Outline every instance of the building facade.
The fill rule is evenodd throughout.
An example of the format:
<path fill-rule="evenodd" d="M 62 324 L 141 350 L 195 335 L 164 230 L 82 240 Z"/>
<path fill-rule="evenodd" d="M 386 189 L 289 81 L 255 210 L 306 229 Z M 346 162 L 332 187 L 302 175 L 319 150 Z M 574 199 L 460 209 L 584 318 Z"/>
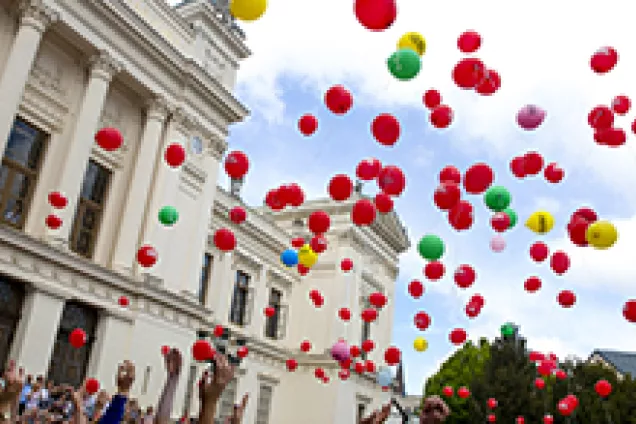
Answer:
<path fill-rule="evenodd" d="M 623 379 L 627 375 L 636 376 L 636 352 L 627 352 L 603 349 L 597 349 L 592 352 L 588 358 L 588 362 L 600 364 L 613 370 L 619 379 Z"/>
<path fill-rule="evenodd" d="M 250 56 L 241 32 L 220 7 L 204 0 L 191 0 L 174 9 L 161 0 L 4 0 L 0 2 L 0 235 L 0 362 L 13 358 L 31 374 L 42 374 L 59 383 L 79 384 L 85 377 L 96 377 L 110 390 L 117 364 L 125 358 L 135 361 L 138 375 L 132 392 L 142 405 L 155 405 L 165 377 L 160 349 L 167 344 L 187 353 L 174 410 L 175 415 L 197 413 L 195 382 L 203 366 L 192 361 L 189 352 L 199 333 L 222 323 L 234 337 L 245 341 L 250 351 L 224 396 L 219 413 L 224 415 L 243 392 L 251 393 L 245 423 L 352 423 L 364 407 L 374 407 L 387 398 L 370 375 L 354 376 L 344 384 L 337 381 L 337 368 L 326 351 L 340 336 L 356 343 L 372 337 L 378 347 L 388 346 L 391 338 L 392 302 L 385 307 L 378 322 L 363 326 L 358 317 L 370 291 L 382 291 L 392 300 L 399 253 L 407 249 L 409 241 L 396 215 L 383 215 L 369 228 L 354 227 L 349 218 L 351 203 L 335 204 L 325 200 L 307 201 L 302 207 L 274 214 L 260 208 L 248 208 L 248 221 L 238 226 L 229 223 L 228 211 L 243 201 L 216 186 L 219 165 L 226 150 L 228 126 L 241 121 L 249 112 L 232 94 L 240 61 Z M 291 237 L 305 234 L 307 215 L 321 208 L 333 217 L 328 249 L 308 276 L 302 277 L 280 265 L 279 254 L 289 246 Z M 105 151 L 94 144 L 94 134 L 102 127 L 117 127 L 124 136 L 124 145 L 116 151 Z M 237 236 L 237 249 L 230 254 L 216 251 L 210 236 L 219 227 L 231 227 Z M 188 151 L 185 164 L 175 171 L 162 161 L 166 145 L 179 141 Z M 144 270 L 135 261 L 136 252 L 143 243 L 154 246 L 160 258 L 155 266 Z M 173 228 L 162 227 L 157 218 L 159 208 L 168 205 L 178 208 L 180 220 Z M 88 335 L 85 347 L 72 348 L 67 337 L 74 328 L 83 328 Z M 46 199 L 53 190 L 64 193 L 69 203 L 63 210 L 53 210 Z M 307 293 L 313 288 L 321 290 L 327 300 L 321 309 L 311 307 Z M 346 325 L 337 319 L 337 309 L 344 306 L 351 307 L 353 319 Z M 315 366 L 324 367 L 332 382 L 321 384 L 313 375 Z M 342 257 L 354 259 L 354 271 L 345 275 L 338 268 Z M 54 231 L 44 223 L 51 212 L 61 218 L 63 224 Z M 286 372 L 285 361 L 292 356 L 301 364 L 295 373 Z M 301 355 L 298 345 L 306 338 L 314 344 L 311 352 Z M 262 310 L 270 304 L 276 309 L 275 317 L 266 319 Z M 380 347 L 368 357 L 382 364 Z M 117 303 L 122 295 L 131 301 L 126 308 Z"/>

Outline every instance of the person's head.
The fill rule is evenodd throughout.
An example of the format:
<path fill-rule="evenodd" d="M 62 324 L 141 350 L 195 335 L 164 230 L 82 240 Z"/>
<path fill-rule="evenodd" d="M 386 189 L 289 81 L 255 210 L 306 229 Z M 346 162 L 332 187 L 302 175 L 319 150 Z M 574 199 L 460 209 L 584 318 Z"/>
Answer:
<path fill-rule="evenodd" d="M 146 415 L 153 415 L 154 411 L 154 408 L 152 406 L 148 406 L 146 411 Z"/>
<path fill-rule="evenodd" d="M 445 421 L 450 414 L 450 410 L 444 401 L 439 396 L 432 396 L 425 399 L 424 403 L 420 412 L 420 424 L 439 424 Z"/>
<path fill-rule="evenodd" d="M 26 382 L 26 384 L 31 385 L 33 381 L 33 376 L 31 375 L 27 375 Z"/>
<path fill-rule="evenodd" d="M 47 387 L 50 391 L 54 389 L 54 385 L 53 381 L 49 380 L 47 383 Z"/>

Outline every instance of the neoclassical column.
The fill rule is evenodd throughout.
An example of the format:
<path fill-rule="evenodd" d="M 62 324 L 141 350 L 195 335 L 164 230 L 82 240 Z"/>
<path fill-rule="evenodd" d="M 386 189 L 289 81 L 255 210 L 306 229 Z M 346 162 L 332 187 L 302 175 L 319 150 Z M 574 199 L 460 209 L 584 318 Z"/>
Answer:
<path fill-rule="evenodd" d="M 150 158 L 157 158 L 164 127 L 168 114 L 167 102 L 162 97 L 156 97 L 147 102 L 145 125 L 137 155 L 124 209 L 121 215 L 121 223 L 112 262 L 113 268 L 121 270 L 127 273 L 132 273 L 139 242 L 140 234 L 143 229 L 143 219 L 148 203 L 153 174 L 159 161 Z"/>
<path fill-rule="evenodd" d="M 41 0 L 28 0 L 20 2 L 19 28 L 10 51 L 5 67 L 4 72 L 0 77 L 0 156 L 3 155 L 21 99 L 41 41 L 46 28 L 57 19 L 57 14 L 47 6 L 43 5 Z"/>
<path fill-rule="evenodd" d="M 48 230 L 49 235 L 58 240 L 64 245 L 68 246 L 68 242 L 76 210 L 77 203 L 91 151 L 94 141 L 94 137 L 101 117 L 111 81 L 114 75 L 122 70 L 122 65 L 106 52 L 102 51 L 90 59 L 90 73 L 83 100 L 76 117 L 75 127 L 64 166 L 60 168 L 61 175 L 58 187 L 60 191 L 66 194 L 68 201 L 67 207 L 58 213 L 63 222 L 62 226 L 57 230 Z"/>

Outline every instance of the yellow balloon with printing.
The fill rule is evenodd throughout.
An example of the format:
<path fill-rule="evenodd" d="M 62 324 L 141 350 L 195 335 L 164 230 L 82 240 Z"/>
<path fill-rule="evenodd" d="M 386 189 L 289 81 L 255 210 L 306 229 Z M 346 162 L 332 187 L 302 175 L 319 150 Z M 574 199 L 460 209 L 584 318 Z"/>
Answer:
<path fill-rule="evenodd" d="M 586 233 L 586 239 L 590 245 L 597 249 L 602 250 L 612 247 L 616 242 L 618 238 L 618 232 L 614 224 L 607 221 L 597 221 L 588 226 Z"/>
<path fill-rule="evenodd" d="M 414 32 L 408 32 L 401 37 L 398 42 L 397 46 L 398 50 L 406 48 L 410 49 L 416 52 L 419 56 L 423 56 L 426 50 L 426 42 L 424 37 L 420 33 Z"/>
<path fill-rule="evenodd" d="M 525 226 L 532 231 L 538 234 L 546 234 L 552 230 L 554 226 L 555 222 L 554 217 L 549 212 L 543 211 L 536 211 L 526 220 Z"/>
<path fill-rule="evenodd" d="M 299 249 L 298 254 L 298 262 L 308 268 L 310 268 L 317 262 L 318 256 L 307 243 Z"/>
<path fill-rule="evenodd" d="M 428 343 L 427 340 L 422 337 L 417 337 L 414 341 L 414 349 L 418 352 L 422 352 L 426 351 L 428 347 Z"/>
<path fill-rule="evenodd" d="M 244 21 L 254 21 L 259 19 L 265 12 L 267 8 L 267 0 L 231 0 L 230 7 L 230 13 L 237 19 Z"/>

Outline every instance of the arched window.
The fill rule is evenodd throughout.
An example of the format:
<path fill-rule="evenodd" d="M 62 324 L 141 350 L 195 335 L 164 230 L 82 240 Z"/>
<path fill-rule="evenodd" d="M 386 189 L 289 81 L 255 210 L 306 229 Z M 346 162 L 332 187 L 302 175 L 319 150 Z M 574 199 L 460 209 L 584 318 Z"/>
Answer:
<path fill-rule="evenodd" d="M 24 297 L 24 289 L 22 284 L 14 283 L 6 280 L 0 276 L 0 370 L 3 370 L 9 358 L 9 352 L 14 336 L 15 332 L 21 313 Z"/>
<path fill-rule="evenodd" d="M 94 342 L 98 317 L 97 310 L 89 306 L 76 302 L 67 302 L 64 308 L 50 363 L 48 378 L 57 385 L 64 384 L 79 386 L 84 381 L 92 346 Z M 86 344 L 80 348 L 72 347 L 69 341 L 69 335 L 75 328 L 80 328 L 85 331 L 87 338 Z"/>

